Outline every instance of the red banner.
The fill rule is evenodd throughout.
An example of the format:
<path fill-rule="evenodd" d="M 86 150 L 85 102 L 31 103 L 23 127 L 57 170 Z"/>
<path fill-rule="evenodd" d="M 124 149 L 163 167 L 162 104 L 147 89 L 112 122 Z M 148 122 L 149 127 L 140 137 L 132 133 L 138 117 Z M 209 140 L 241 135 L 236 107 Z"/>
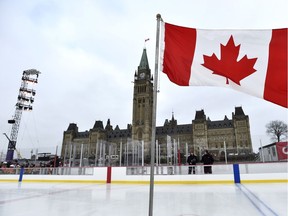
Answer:
<path fill-rule="evenodd" d="M 288 160 L 288 142 L 277 142 L 276 145 L 276 147 L 278 155 L 278 160 Z"/>

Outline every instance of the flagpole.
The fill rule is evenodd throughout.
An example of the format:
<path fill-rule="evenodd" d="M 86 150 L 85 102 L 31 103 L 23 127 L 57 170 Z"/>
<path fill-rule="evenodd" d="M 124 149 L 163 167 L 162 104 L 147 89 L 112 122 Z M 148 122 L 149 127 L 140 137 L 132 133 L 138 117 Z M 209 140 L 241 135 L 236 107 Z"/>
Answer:
<path fill-rule="evenodd" d="M 155 154 L 155 149 L 156 129 L 156 118 L 157 98 L 158 78 L 158 69 L 159 49 L 160 28 L 161 15 L 157 14 L 156 16 L 157 20 L 156 40 L 155 61 L 154 81 L 153 98 L 152 122 L 151 146 L 151 162 L 150 167 L 151 165 L 150 172 L 150 182 L 149 203 L 149 216 L 153 216 L 153 203 L 154 183 L 154 174 Z"/>

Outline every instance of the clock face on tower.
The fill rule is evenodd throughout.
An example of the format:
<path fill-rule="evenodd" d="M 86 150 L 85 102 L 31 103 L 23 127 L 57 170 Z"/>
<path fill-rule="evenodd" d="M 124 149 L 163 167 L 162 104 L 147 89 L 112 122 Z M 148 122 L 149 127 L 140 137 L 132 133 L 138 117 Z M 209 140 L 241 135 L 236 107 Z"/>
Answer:
<path fill-rule="evenodd" d="M 140 79 L 144 79 L 145 77 L 145 73 L 140 73 L 139 77 Z"/>

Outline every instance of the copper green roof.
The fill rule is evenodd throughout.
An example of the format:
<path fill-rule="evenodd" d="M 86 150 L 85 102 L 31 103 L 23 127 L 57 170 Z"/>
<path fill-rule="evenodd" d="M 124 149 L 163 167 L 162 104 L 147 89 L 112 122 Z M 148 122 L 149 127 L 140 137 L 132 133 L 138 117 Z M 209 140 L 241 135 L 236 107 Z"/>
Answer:
<path fill-rule="evenodd" d="M 146 48 L 144 48 L 143 51 L 140 63 L 138 69 L 138 70 L 145 69 L 149 69 L 149 65 L 146 51 Z"/>

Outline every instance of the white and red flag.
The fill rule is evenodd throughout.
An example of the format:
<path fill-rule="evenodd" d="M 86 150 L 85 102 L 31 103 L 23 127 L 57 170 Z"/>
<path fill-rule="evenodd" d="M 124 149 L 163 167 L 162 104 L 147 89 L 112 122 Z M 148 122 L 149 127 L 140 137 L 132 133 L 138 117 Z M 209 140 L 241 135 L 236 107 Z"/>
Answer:
<path fill-rule="evenodd" d="M 161 25 L 162 39 L 161 38 L 160 70 L 167 74 L 170 80 L 174 83 L 181 86 L 218 86 L 227 87 L 259 97 L 271 102 L 287 108 L 288 107 L 287 100 L 287 41 L 287 28 L 268 30 L 207 30 L 190 28 L 173 25 L 162 21 Z"/>
<path fill-rule="evenodd" d="M 276 144 L 276 148 L 278 156 L 278 160 L 288 160 L 288 142 L 277 142 Z"/>

